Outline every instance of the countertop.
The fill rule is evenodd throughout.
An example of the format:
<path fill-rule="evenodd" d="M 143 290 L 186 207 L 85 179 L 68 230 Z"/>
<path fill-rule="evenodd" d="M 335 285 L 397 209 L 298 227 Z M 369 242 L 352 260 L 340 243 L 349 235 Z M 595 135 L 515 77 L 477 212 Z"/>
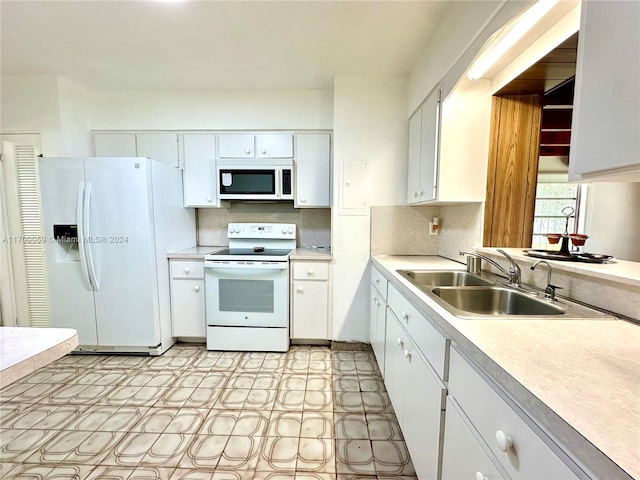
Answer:
<path fill-rule="evenodd" d="M 290 257 L 290 260 L 315 260 L 330 261 L 332 258 L 331 250 L 308 248 L 296 248 Z"/>
<path fill-rule="evenodd" d="M 224 249 L 229 248 L 225 246 L 195 246 L 189 248 L 168 252 L 166 255 L 168 259 L 186 259 L 203 260 L 205 255 L 217 252 Z"/>
<path fill-rule="evenodd" d="M 5 386 L 60 358 L 75 349 L 78 344 L 77 331 L 73 329 L 63 328 L 8 327 L 0 327 L 0 388 Z"/>
<path fill-rule="evenodd" d="M 584 276 L 614 281 L 632 285 L 640 286 L 640 263 L 614 259 L 605 264 L 568 261 L 546 260 L 553 265 L 554 270 L 564 271 L 577 273 Z M 504 248 L 505 251 L 520 263 L 530 265 L 541 259 L 525 255 L 522 248 Z M 486 254 L 493 257 L 504 260 L 504 256 L 498 252 L 496 248 L 480 247 L 474 249 L 479 253 Z"/>
<path fill-rule="evenodd" d="M 633 477 L 640 478 L 640 326 L 616 318 L 580 320 L 466 320 L 455 317 L 394 271 L 398 269 L 465 269 L 463 264 L 436 257 L 390 256 L 378 255 L 371 258 L 394 285 L 416 303 L 457 344 L 497 382 L 551 436 L 601 478 L 621 478 L 620 467 Z"/>

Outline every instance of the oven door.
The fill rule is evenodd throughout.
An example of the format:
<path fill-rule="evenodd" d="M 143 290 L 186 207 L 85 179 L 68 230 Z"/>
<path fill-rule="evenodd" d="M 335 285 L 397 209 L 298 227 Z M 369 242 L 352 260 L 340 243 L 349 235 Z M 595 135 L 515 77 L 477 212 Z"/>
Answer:
<path fill-rule="evenodd" d="M 288 286 L 288 262 L 259 262 L 205 261 L 206 323 L 209 326 L 264 327 L 287 327 L 289 323 Z"/>

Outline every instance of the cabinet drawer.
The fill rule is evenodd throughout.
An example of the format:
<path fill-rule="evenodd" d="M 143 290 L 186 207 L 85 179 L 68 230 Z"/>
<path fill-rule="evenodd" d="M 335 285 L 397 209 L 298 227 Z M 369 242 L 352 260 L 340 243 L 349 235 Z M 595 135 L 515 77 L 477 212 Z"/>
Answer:
<path fill-rule="evenodd" d="M 328 280 L 329 274 L 329 263 L 325 262 L 299 262 L 293 262 L 293 278 L 296 280 Z"/>
<path fill-rule="evenodd" d="M 171 260 L 170 267 L 171 278 L 178 279 L 187 278 L 204 279 L 204 268 L 203 261 L 185 260 Z"/>
<path fill-rule="evenodd" d="M 382 296 L 385 301 L 387 300 L 387 288 L 388 282 L 386 278 L 378 271 L 376 267 L 372 266 L 371 269 L 371 281 L 378 291 Z"/>
<path fill-rule="evenodd" d="M 485 451 L 482 440 L 477 440 L 473 427 L 469 425 L 453 399 L 449 395 L 447 399 L 444 435 L 442 474 L 442 480 L 458 480 L 464 478 L 470 479 L 475 478 L 485 478 L 489 480 L 497 480 L 505 478 L 494 462 L 493 455 Z"/>
<path fill-rule="evenodd" d="M 391 309 L 404 327 L 412 337 L 414 343 L 422 353 L 442 380 L 446 381 L 446 361 L 447 341 L 435 328 L 428 319 L 423 316 L 393 285 L 389 285 L 388 290 L 388 304 Z"/>
<path fill-rule="evenodd" d="M 509 405 L 498 393 L 455 349 L 451 349 L 450 362 L 449 394 L 455 399 L 477 431 L 509 475 L 515 479 L 560 479 L 565 480 L 578 478 L 572 471 L 520 416 Z"/>

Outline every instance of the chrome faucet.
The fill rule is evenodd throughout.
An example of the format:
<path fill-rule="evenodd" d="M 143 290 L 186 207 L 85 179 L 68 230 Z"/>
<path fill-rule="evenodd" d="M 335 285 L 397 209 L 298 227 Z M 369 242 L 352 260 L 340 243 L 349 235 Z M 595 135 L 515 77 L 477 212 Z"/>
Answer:
<path fill-rule="evenodd" d="M 497 251 L 504 255 L 509 261 L 511 263 L 508 271 L 495 261 L 487 256 L 475 252 L 463 251 L 459 251 L 459 255 L 467 255 L 483 259 L 494 266 L 509 278 L 509 286 L 515 288 L 521 288 L 521 269 L 515 262 L 511 256 L 507 254 L 504 250 L 498 249 Z"/>
<path fill-rule="evenodd" d="M 532 265 L 529 269 L 533 270 L 541 263 L 546 265 L 548 270 L 547 281 L 547 285 L 545 289 L 545 298 L 552 300 L 556 300 L 555 295 L 557 289 L 562 289 L 562 287 L 556 286 L 551 284 L 552 268 L 548 262 L 544 260 L 539 260 Z"/>

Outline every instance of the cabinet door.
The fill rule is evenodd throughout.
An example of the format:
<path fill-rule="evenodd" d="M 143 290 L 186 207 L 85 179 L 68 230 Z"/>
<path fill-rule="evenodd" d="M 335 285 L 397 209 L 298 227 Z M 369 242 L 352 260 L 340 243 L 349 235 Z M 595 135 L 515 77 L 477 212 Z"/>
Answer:
<path fill-rule="evenodd" d="M 172 335 L 175 337 L 206 337 L 205 327 L 205 307 L 204 280 L 173 279 L 171 283 L 172 317 Z"/>
<path fill-rule="evenodd" d="M 136 152 L 137 156 L 150 158 L 178 168 L 180 166 L 179 159 L 178 135 L 174 133 L 152 133 L 147 134 L 136 134 L 136 138 L 137 148 Z"/>
<path fill-rule="evenodd" d="M 95 155 L 99 157 L 133 157 L 137 156 L 136 149 L 136 138 L 135 134 L 95 134 L 94 137 Z"/>
<path fill-rule="evenodd" d="M 440 442 L 444 419 L 444 410 L 446 394 L 446 388 L 429 366 L 420 357 L 415 346 L 408 340 L 404 346 L 404 367 L 403 374 L 406 381 L 403 400 L 403 414 L 402 429 L 418 478 L 439 478 L 440 454 Z"/>
<path fill-rule="evenodd" d="M 421 133 L 420 164 L 419 182 L 420 186 L 417 199 L 420 203 L 437 199 L 437 165 L 438 159 L 440 115 L 440 90 L 436 89 L 426 98 L 422 106 Z"/>
<path fill-rule="evenodd" d="M 184 200 L 185 206 L 192 207 L 212 207 L 217 206 L 216 183 L 215 152 L 215 135 L 211 134 L 185 134 L 183 139 L 184 145 L 184 169 L 183 173 L 184 191 Z"/>
<path fill-rule="evenodd" d="M 500 472 L 497 466 L 482 446 L 482 440 L 478 440 L 473 432 L 473 426 L 468 424 L 456 403 L 448 397 L 446 407 L 446 412 L 444 436 L 442 468 L 442 480 L 457 480 L 465 478 L 470 479 L 474 478 L 492 480 L 496 480 L 505 478 Z"/>
<path fill-rule="evenodd" d="M 328 339 L 328 285 L 326 281 L 293 281 L 292 333 L 292 338 L 303 339 Z"/>
<path fill-rule="evenodd" d="M 295 170 L 296 182 L 295 206 L 299 208 L 310 207 L 330 207 L 330 134 L 297 134 L 296 139 Z"/>
<path fill-rule="evenodd" d="M 406 363 L 404 356 L 404 347 L 407 343 L 408 337 L 400 326 L 399 322 L 390 309 L 387 313 L 387 322 L 385 340 L 385 385 L 390 398 L 397 418 L 401 426 L 403 425 L 403 404 Z"/>
<path fill-rule="evenodd" d="M 576 70 L 576 82 L 569 165 L 570 180 L 580 180 L 582 174 L 594 173 L 591 178 L 607 177 L 607 172 L 597 172 L 608 169 L 625 168 L 640 173 L 639 155 L 640 143 L 638 133 L 640 129 L 640 59 L 640 28 L 640 1 L 594 1 L 581 3 L 581 21 Z"/>
<path fill-rule="evenodd" d="M 420 165 L 421 143 L 422 117 L 422 110 L 420 107 L 409 120 L 409 141 L 408 164 L 407 199 L 408 204 L 412 204 L 419 201 L 418 197 L 420 188 Z"/>
<path fill-rule="evenodd" d="M 218 136 L 218 154 L 219 158 L 254 158 L 254 135 L 246 134 L 223 134 Z"/>
<path fill-rule="evenodd" d="M 256 151 L 256 158 L 293 158 L 293 134 L 260 134 L 255 137 Z"/>
<path fill-rule="evenodd" d="M 384 378 L 385 366 L 385 360 L 384 356 L 386 327 L 386 305 L 382 296 L 372 284 L 371 291 L 372 299 L 370 309 L 370 342 L 375 355 L 380 370 Z"/>

